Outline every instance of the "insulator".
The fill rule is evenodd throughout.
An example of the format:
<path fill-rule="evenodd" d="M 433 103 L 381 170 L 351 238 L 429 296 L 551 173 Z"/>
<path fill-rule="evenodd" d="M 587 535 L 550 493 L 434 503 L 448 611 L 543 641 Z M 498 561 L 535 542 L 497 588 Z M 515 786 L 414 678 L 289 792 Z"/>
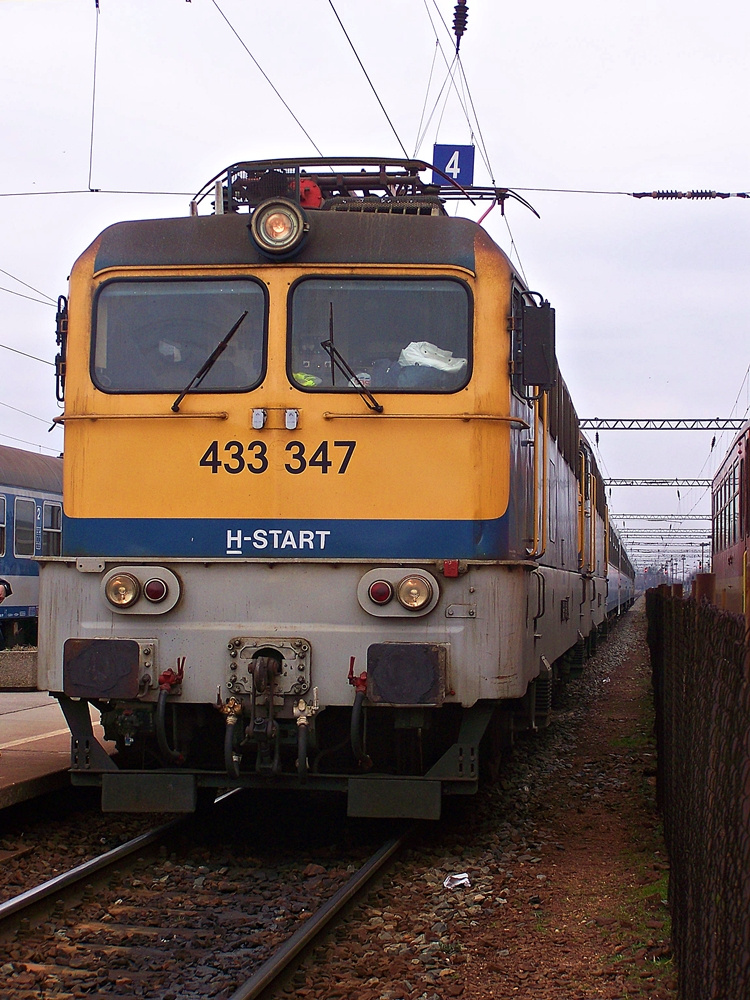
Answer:
<path fill-rule="evenodd" d="M 455 6 L 453 23 L 454 33 L 456 36 L 456 51 L 458 52 L 460 46 L 461 38 L 466 30 L 468 17 L 468 3 L 459 1 Z"/>
<path fill-rule="evenodd" d="M 729 193 L 706 190 L 693 190 L 685 192 L 673 190 L 659 191 L 634 193 L 633 196 L 637 198 L 650 198 L 662 200 L 675 199 L 683 199 L 695 200 L 700 199 L 707 200 L 719 198 L 724 199 L 732 196 Z"/>

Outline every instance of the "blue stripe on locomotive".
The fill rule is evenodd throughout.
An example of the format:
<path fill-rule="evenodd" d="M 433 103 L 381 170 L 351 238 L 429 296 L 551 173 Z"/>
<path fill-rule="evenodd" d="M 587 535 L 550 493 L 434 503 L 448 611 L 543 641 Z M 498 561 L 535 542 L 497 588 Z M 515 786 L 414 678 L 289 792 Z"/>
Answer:
<path fill-rule="evenodd" d="M 63 515 L 63 555 L 71 557 L 130 558 L 153 559 L 195 558 L 225 559 L 240 558 L 307 559 L 396 559 L 400 560 L 467 559 L 504 559 L 508 552 L 508 516 L 487 520 L 455 520 L 205 519 L 71 518 Z"/>

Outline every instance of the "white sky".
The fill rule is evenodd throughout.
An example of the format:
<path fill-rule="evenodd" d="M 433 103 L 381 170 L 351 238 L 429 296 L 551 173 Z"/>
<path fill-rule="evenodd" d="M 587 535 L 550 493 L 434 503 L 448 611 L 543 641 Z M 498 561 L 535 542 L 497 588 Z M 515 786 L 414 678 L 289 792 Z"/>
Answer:
<path fill-rule="evenodd" d="M 0 268 L 54 298 L 67 290 L 67 273 L 76 257 L 106 225 L 123 219 L 187 215 L 189 196 L 226 165 L 239 160 L 317 154 L 219 13 L 226 16 L 324 155 L 400 155 L 401 150 L 326 0 L 101 0 L 91 187 L 108 190 L 183 192 L 174 197 L 88 193 L 96 7 L 94 0 L 0 0 L 0 137 Z M 709 8 L 695 0 L 637 0 L 612 5 L 596 0 L 527 0 L 522 4 L 471 1 L 461 58 L 497 185 L 635 192 L 665 189 L 749 191 L 750 7 L 736 0 L 717 0 Z M 527 280 L 556 306 L 558 351 L 562 369 L 581 417 L 727 416 L 745 413 L 750 402 L 747 374 L 750 356 L 744 289 L 750 261 L 749 200 L 659 202 L 613 196 L 524 191 L 542 220 L 511 201 L 507 217 Z M 408 154 L 413 155 L 436 45 L 429 10 L 449 59 L 451 46 L 435 10 L 451 25 L 454 3 L 447 0 L 333 0 Z M 599 458 L 605 477 L 709 477 L 730 441 L 721 435 L 710 457 L 711 433 L 601 432 Z M 0 348 L 0 444 L 60 449 L 63 435 L 11 406 L 48 421 L 57 413 L 52 368 Z M 2 291 L 0 295 L 0 343 L 51 361 L 54 357 L 54 309 Z M 708 511 L 700 490 L 620 489 L 610 498 L 613 511 Z M 469 144 L 472 137 L 456 97 L 436 112 L 418 155 L 429 161 L 433 142 Z M 510 251 L 509 229 L 496 208 L 484 225 L 501 246 Z M 438 54 L 428 110 L 447 71 Z M 7 198 L 13 192 L 82 191 L 74 194 Z M 36 295 L 3 273 L 0 287 Z M 478 156 L 475 183 L 492 182 Z M 477 218 L 487 205 L 460 211 Z"/>

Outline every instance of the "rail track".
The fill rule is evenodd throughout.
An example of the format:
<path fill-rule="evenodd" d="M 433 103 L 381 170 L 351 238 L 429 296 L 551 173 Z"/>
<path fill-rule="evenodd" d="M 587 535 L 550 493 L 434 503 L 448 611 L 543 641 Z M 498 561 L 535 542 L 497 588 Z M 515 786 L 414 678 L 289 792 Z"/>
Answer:
<path fill-rule="evenodd" d="M 198 821 L 175 820 L 147 832 L 0 904 L 0 964 L 7 1000 L 88 997 L 157 997 L 167 1000 L 208 997 L 218 1000 L 251 1000 L 268 992 L 307 946 L 326 931 L 344 909 L 401 848 L 408 834 L 401 830 L 372 852 L 372 845 L 329 846 L 320 853 L 313 847 L 242 847 L 241 827 L 235 824 L 234 837 L 227 841 L 232 808 L 217 805 L 209 830 Z"/>

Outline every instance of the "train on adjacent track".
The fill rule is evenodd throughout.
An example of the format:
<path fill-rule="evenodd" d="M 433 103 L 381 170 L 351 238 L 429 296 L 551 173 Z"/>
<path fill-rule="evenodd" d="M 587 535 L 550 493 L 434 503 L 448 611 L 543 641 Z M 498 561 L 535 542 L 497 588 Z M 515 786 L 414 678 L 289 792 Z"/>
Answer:
<path fill-rule="evenodd" d="M 444 796 L 474 793 L 483 762 L 490 771 L 515 732 L 547 725 L 554 690 L 575 657 L 633 600 L 633 569 L 608 519 L 604 485 L 556 362 L 554 309 L 529 288 L 480 224 L 447 214 L 446 200 L 467 196 L 463 189 L 421 179 L 429 165 L 410 159 L 259 160 L 234 164 L 207 184 L 185 218 L 123 222 L 106 229 L 75 263 L 57 332 L 65 443 L 63 552 L 43 562 L 39 685 L 58 696 L 73 736 L 72 781 L 101 786 L 104 810 L 190 810 L 220 787 L 319 789 L 346 793 L 350 815 L 438 818 Z M 106 736 L 118 746 L 114 760 L 93 737 L 89 704 L 100 710 Z M 472 188 L 469 196 L 504 201 L 512 191 Z"/>
<path fill-rule="evenodd" d="M 715 577 L 715 604 L 734 613 L 745 613 L 750 599 L 750 584 L 748 580 L 748 551 L 750 541 L 750 421 L 736 435 L 713 479 L 712 489 L 712 572 Z"/>
<path fill-rule="evenodd" d="M 39 571 L 36 559 L 43 556 L 57 556 L 61 554 L 62 502 L 62 459 L 28 452 L 14 447 L 0 446 L 0 589 L 0 649 L 16 644 L 35 645 L 37 637 L 37 616 L 39 600 Z"/>

